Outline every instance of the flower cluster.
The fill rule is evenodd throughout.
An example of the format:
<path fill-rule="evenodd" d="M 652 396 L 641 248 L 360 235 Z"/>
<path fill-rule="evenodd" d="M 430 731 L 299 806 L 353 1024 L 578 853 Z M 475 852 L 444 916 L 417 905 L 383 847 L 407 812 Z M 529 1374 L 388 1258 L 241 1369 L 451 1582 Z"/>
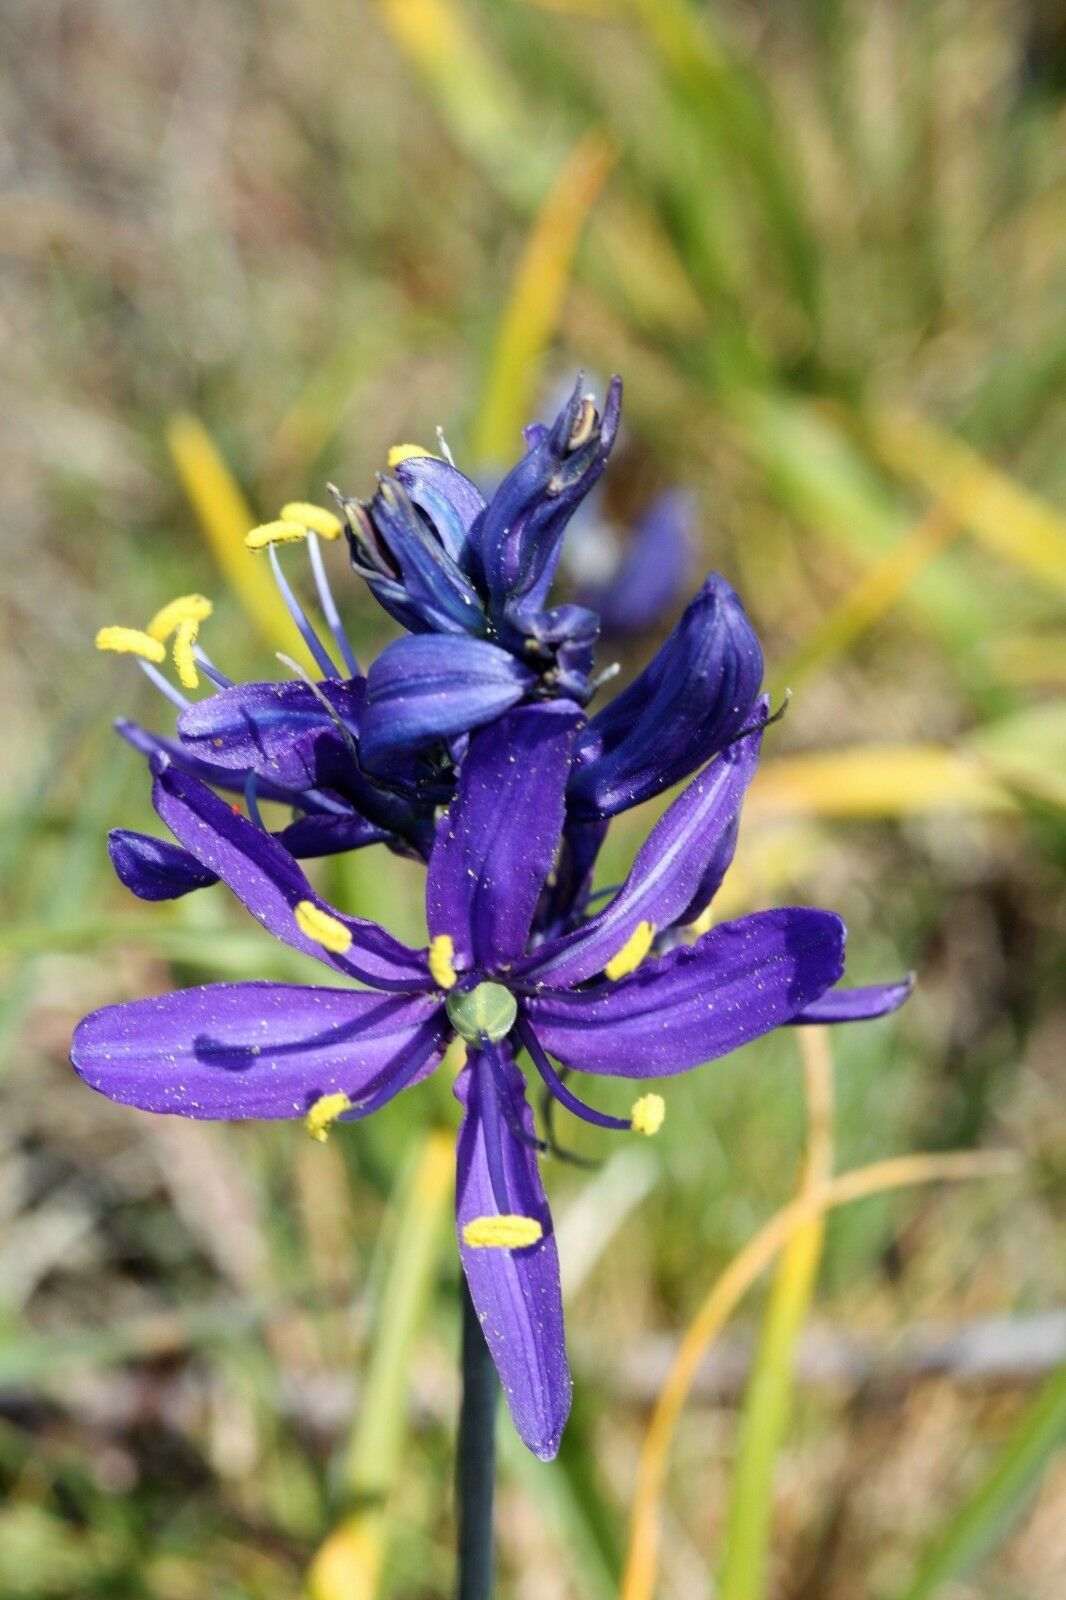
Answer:
<path fill-rule="evenodd" d="M 120 721 L 118 730 L 151 760 L 154 806 L 175 842 L 117 829 L 109 844 L 119 878 L 143 899 L 167 899 L 222 881 L 275 937 L 324 963 L 341 987 L 224 982 L 101 1009 L 79 1024 L 71 1057 L 83 1080 L 115 1100 L 148 1110 L 209 1119 L 300 1118 L 319 1140 L 338 1122 L 359 1121 L 432 1072 L 456 1037 L 467 1050 L 454 1090 L 463 1110 L 457 1155 L 457 1230 L 463 1269 L 518 1432 L 541 1458 L 556 1454 L 570 1403 L 557 1252 L 538 1162 L 555 1149 L 550 1127 L 538 1130 L 526 1096 L 527 1073 L 569 1112 L 604 1129 L 654 1134 L 665 1112 L 658 1092 L 640 1093 L 626 1119 L 595 1109 L 569 1085 L 568 1071 L 653 1081 L 712 1060 L 785 1023 L 859 1021 L 897 1008 L 910 983 L 841 990 L 845 927 L 831 911 L 789 907 L 713 924 L 708 910 L 733 856 L 742 804 L 769 720 L 760 647 L 737 596 L 720 576 L 709 576 L 650 665 L 601 709 L 591 712 L 598 615 L 583 606 L 546 604 L 567 523 L 602 471 L 617 428 L 621 385 L 613 381 L 602 414 L 578 386 L 552 426 L 527 429 L 525 455 L 488 500 L 449 460 L 401 445 L 369 501 L 337 497 L 338 513 L 295 503 L 247 539 L 266 554 L 321 675 L 282 682 L 232 684 L 203 651 L 197 634 L 211 607 L 201 596 L 182 596 L 140 629 L 104 628 L 100 648 L 130 652 L 179 709 L 176 738 Z M 412 950 L 374 922 L 347 915 L 318 896 L 297 861 L 375 843 L 425 862 L 428 944 Z M 361 675 L 327 580 L 320 543 L 344 536 L 354 569 L 404 631 Z M 614 892 L 593 895 L 596 860 L 611 817 L 687 778 Z M 309 620 L 282 572 L 278 546 L 305 542 L 335 657 Z M 159 670 L 170 644 L 183 689 L 207 679 L 212 692 L 192 703 Z M 263 825 L 259 802 L 286 803 L 294 818 L 275 835 Z M 242 794 L 247 813 L 219 793 Z"/>

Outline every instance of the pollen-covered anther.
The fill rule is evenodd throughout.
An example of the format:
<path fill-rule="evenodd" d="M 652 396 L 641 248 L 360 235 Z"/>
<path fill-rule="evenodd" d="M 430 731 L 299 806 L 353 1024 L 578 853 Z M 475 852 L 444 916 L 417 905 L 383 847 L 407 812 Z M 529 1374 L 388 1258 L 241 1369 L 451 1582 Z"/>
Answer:
<path fill-rule="evenodd" d="M 457 975 L 454 965 L 454 941 L 449 934 L 438 934 L 431 940 L 428 953 L 428 964 L 430 973 L 437 986 L 442 989 L 451 989 L 457 981 Z"/>
<path fill-rule="evenodd" d="M 342 955 L 347 953 L 352 943 L 352 932 L 338 919 L 308 900 L 304 900 L 297 903 L 294 909 L 295 920 L 301 933 L 333 954 Z"/>
<path fill-rule="evenodd" d="M 597 418 L 595 402 L 591 396 L 585 396 L 581 403 L 581 409 L 571 431 L 568 443 L 571 451 L 577 450 L 591 438 Z"/>
<path fill-rule="evenodd" d="M 471 1248 L 522 1249 L 538 1243 L 543 1236 L 543 1227 L 537 1219 L 519 1214 L 500 1214 L 474 1218 L 462 1227 L 462 1241 Z"/>
<path fill-rule="evenodd" d="M 605 964 L 604 971 L 606 977 L 612 981 L 624 977 L 638 968 L 650 950 L 656 933 L 655 924 L 643 919 L 633 931 L 619 951 Z"/>
<path fill-rule="evenodd" d="M 343 531 L 343 525 L 339 517 L 326 508 L 307 502 L 290 502 L 282 507 L 279 516 L 282 523 L 295 523 L 327 540 L 337 539 Z"/>
<path fill-rule="evenodd" d="M 308 533 L 308 527 L 303 521 L 280 519 L 254 527 L 244 538 L 245 547 L 254 552 L 261 551 L 272 545 L 294 543 L 306 540 Z"/>
<path fill-rule="evenodd" d="M 163 644 L 143 630 L 116 625 L 99 628 L 95 640 L 95 645 L 98 650 L 123 654 L 132 654 L 157 664 L 165 659 L 166 652 Z"/>
<path fill-rule="evenodd" d="M 209 617 L 213 610 L 213 604 L 206 596 L 196 594 L 177 597 L 159 609 L 148 623 L 146 631 L 152 638 L 164 643 L 181 623 L 190 619 L 198 623 Z"/>
<path fill-rule="evenodd" d="M 195 616 L 187 615 L 178 624 L 174 634 L 173 647 L 173 658 L 179 681 L 185 689 L 196 689 L 199 685 L 199 675 L 197 670 L 194 649 L 199 629 L 199 621 Z"/>
<path fill-rule="evenodd" d="M 350 1109 L 352 1101 L 345 1092 L 333 1092 L 319 1097 L 311 1106 L 304 1120 L 304 1127 L 309 1136 L 317 1142 L 324 1143 L 328 1138 L 334 1122 L 346 1111 Z"/>
<path fill-rule="evenodd" d="M 665 1103 L 662 1096 L 656 1093 L 648 1093 L 637 1099 L 631 1108 L 631 1123 L 633 1131 L 650 1137 L 657 1133 L 663 1124 L 665 1117 Z"/>
<path fill-rule="evenodd" d="M 403 443 L 392 446 L 389 450 L 387 456 L 387 465 L 391 470 L 404 461 L 414 458 L 421 458 L 442 459 L 442 457 L 420 445 L 409 443 Z"/>

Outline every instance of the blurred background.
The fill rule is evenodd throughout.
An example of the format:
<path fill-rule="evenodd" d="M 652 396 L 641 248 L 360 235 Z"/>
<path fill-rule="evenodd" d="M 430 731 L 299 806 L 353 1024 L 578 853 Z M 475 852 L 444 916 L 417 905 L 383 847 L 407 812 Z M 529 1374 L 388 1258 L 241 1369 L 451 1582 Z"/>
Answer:
<path fill-rule="evenodd" d="M 1066 1285 L 1062 1251 L 1066 741 L 1066 28 L 1055 0 L 173 0 L 8 0 L 0 15 L 0 474 L 4 483 L 0 983 L 0 1594 L 167 1600 L 446 1596 L 451 1578 L 457 1262 L 449 1217 L 454 1108 L 446 1075 L 319 1146 L 294 1125 L 216 1128 L 117 1109 L 76 1083 L 66 1059 L 72 1025 L 91 1007 L 214 978 L 306 975 L 217 889 L 157 908 L 133 902 L 110 875 L 107 827 L 151 827 L 144 763 L 110 731 L 116 714 L 171 732 L 173 714 L 129 662 L 93 653 L 97 626 L 143 622 L 172 595 L 202 589 L 217 605 L 203 643 L 230 675 L 273 677 L 293 635 L 242 535 L 286 500 L 369 493 L 391 444 L 446 435 L 461 467 L 491 483 L 580 368 L 599 393 L 613 370 L 626 379 L 625 428 L 598 504 L 575 533 L 570 585 L 624 557 L 628 532 L 658 492 L 680 485 L 695 497 L 691 549 L 658 617 L 604 647 L 629 676 L 649 655 L 706 569 L 721 569 L 740 590 L 765 642 L 770 686 L 795 698 L 767 745 L 723 911 L 809 900 L 845 915 L 853 981 L 919 971 L 919 990 L 899 1017 L 832 1036 L 836 1169 L 908 1153 L 1003 1147 L 1021 1153 L 1016 1175 L 873 1198 L 833 1214 L 788 1305 L 771 1273 L 706 1353 L 671 1445 L 657 1593 L 671 1600 L 1059 1600 L 1066 1591 Z M 558 1464 L 535 1463 L 500 1422 L 499 1595 L 525 1600 L 606 1600 L 619 1593 L 642 1439 L 678 1342 L 725 1266 L 796 1190 L 807 1135 L 800 1039 L 786 1032 L 668 1086 L 668 1122 L 655 1142 L 612 1145 L 582 1125 L 566 1134 L 596 1168 L 547 1172 L 564 1262 L 576 1407 Z M 420 936 L 419 873 L 378 849 L 315 872 L 338 903 Z M 333 548 L 335 582 L 363 661 L 392 635 Z M 622 872 L 650 818 L 636 813 L 616 828 L 602 881 Z"/>

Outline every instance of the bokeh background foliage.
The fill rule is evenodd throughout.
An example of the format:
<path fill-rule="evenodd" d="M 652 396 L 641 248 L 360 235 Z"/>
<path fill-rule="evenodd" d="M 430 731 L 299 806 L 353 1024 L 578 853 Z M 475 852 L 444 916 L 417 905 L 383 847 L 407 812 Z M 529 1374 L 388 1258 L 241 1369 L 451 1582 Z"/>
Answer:
<path fill-rule="evenodd" d="M 217 599 L 207 646 L 236 675 L 269 674 L 291 638 L 239 535 L 284 499 L 367 491 L 390 443 L 445 431 L 462 464 L 491 476 L 574 368 L 627 378 L 626 432 L 608 481 L 605 516 L 622 527 L 659 487 L 681 481 L 700 497 L 698 572 L 716 565 L 740 587 L 764 637 L 773 687 L 797 692 L 753 794 L 727 909 L 807 898 L 846 915 L 856 981 L 917 967 L 921 988 L 899 1019 L 833 1037 L 833 1064 L 776 1037 L 670 1087 L 667 1125 L 653 1145 L 613 1147 L 573 1130 L 596 1171 L 549 1173 L 566 1268 L 576 1407 L 559 1464 L 541 1468 L 503 1431 L 499 1593 L 539 1600 L 640 1594 L 626 1535 L 646 1426 L 681 1336 L 725 1268 L 816 1167 L 977 1146 L 1020 1151 L 1015 1177 L 865 1200 L 804 1227 L 698 1368 L 666 1459 L 658 1594 L 750 1600 L 1057 1600 L 1066 1585 L 1062 1244 L 1063 882 L 1066 786 L 1066 451 L 1066 33 L 1052 0 L 810 0 L 702 5 L 686 0 L 178 0 L 10 0 L 0 17 L 0 281 L 4 578 L 0 1243 L 0 1589 L 6 1597 L 437 1597 L 449 1591 L 456 1265 L 448 1220 L 452 1108 L 446 1076 L 322 1147 L 290 1127 L 213 1128 L 125 1114 L 79 1088 L 64 1061 L 71 1026 L 89 1006 L 219 976 L 296 976 L 301 969 L 214 891 L 150 910 L 121 895 L 105 861 L 105 827 L 148 825 L 144 770 L 107 727 L 116 712 L 167 724 L 138 675 L 90 653 L 99 623 L 141 622 L 169 595 L 201 587 Z M 379 852 L 328 867 L 327 892 L 417 936 L 419 874 Z M 389 633 L 352 585 L 345 605 L 365 658 Z M 648 818 L 620 826 L 605 873 L 623 869 Z M 627 671 L 655 644 L 621 649 Z"/>

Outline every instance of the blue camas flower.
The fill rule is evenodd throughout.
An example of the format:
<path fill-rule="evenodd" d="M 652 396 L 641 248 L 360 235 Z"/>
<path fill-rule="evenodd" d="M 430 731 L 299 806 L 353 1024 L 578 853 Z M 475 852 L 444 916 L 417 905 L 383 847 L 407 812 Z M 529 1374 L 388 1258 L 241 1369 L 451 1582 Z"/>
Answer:
<path fill-rule="evenodd" d="M 584 1103 L 565 1082 L 559 1067 L 655 1082 L 716 1058 L 784 1023 L 877 1017 L 902 1003 L 908 984 L 840 991 L 845 933 L 839 917 L 822 910 L 788 907 L 724 922 L 686 943 L 682 927 L 706 907 L 731 860 L 740 807 L 758 758 L 758 731 L 737 740 L 691 782 L 651 831 L 622 887 L 595 916 L 552 937 L 534 936 L 537 914 L 551 900 L 567 818 L 567 793 L 589 732 L 581 709 L 569 700 L 512 707 L 472 735 L 462 759 L 455 798 L 436 822 L 426 879 L 427 948 L 409 949 L 374 922 L 348 916 L 320 899 L 283 843 L 246 818 L 165 753 L 155 755 L 155 809 L 196 871 L 222 879 L 271 934 L 323 962 L 344 988 L 258 982 L 214 984 L 97 1010 L 77 1027 L 71 1059 L 84 1081 L 115 1100 L 148 1110 L 208 1119 L 303 1118 L 314 1137 L 325 1137 L 333 1121 L 359 1121 L 432 1072 L 456 1035 L 468 1051 L 454 1090 L 464 1110 L 457 1148 L 457 1230 L 463 1269 L 518 1432 L 538 1457 L 555 1455 L 571 1402 L 556 1245 L 537 1160 L 546 1147 L 537 1134 L 518 1057 L 568 1111 L 605 1129 L 654 1133 L 665 1110 L 658 1092 L 641 1093 L 626 1119 Z M 587 875 L 588 849 L 579 824 L 571 842 L 573 874 Z"/>

